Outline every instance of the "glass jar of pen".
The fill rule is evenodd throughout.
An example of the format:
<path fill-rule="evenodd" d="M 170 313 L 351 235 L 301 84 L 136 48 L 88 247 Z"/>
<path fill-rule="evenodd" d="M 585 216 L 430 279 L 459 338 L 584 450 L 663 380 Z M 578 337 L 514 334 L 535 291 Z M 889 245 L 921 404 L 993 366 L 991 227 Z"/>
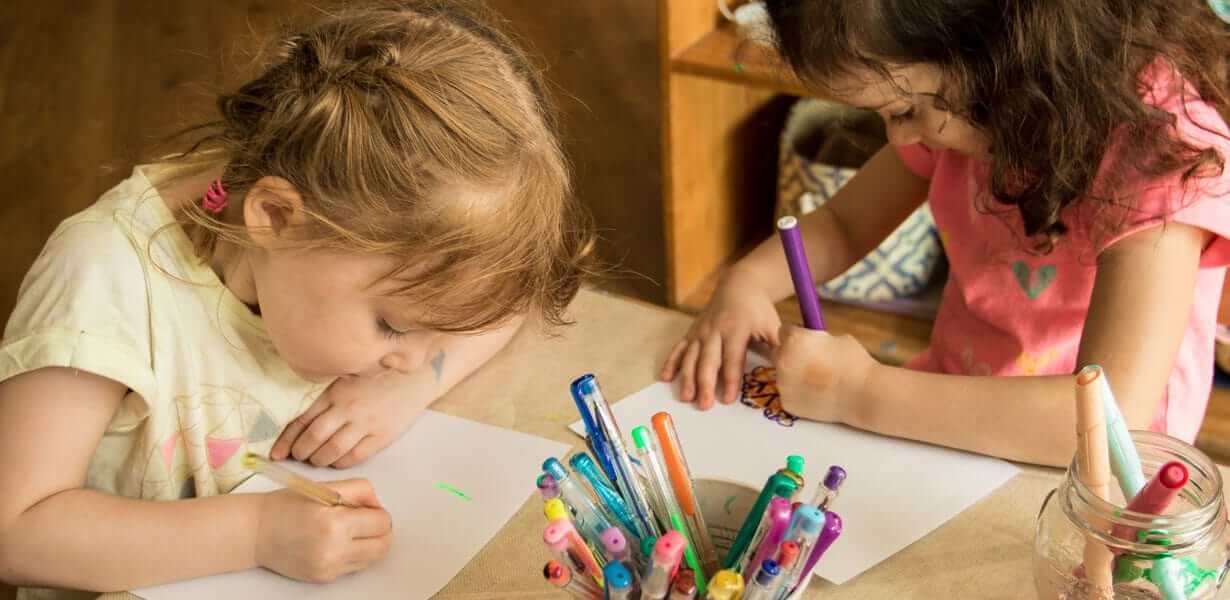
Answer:
<path fill-rule="evenodd" d="M 1078 413 L 1083 388 L 1092 399 L 1084 423 L 1078 424 L 1078 431 L 1106 431 L 1092 439 L 1078 441 L 1078 451 L 1060 485 L 1046 497 L 1038 516 L 1034 545 L 1034 573 L 1039 599 L 1111 598 L 1130 599 L 1198 600 L 1216 597 L 1227 572 L 1230 538 L 1220 472 L 1210 457 L 1183 441 L 1158 433 L 1126 430 L 1104 373 L 1085 370 L 1078 377 Z"/>
<path fill-rule="evenodd" d="M 547 458 L 537 483 L 548 522 L 542 538 L 554 557 L 542 571 L 548 582 L 579 598 L 652 599 L 783 600 L 801 598 L 817 562 L 841 533 L 841 519 L 829 509 L 846 472 L 834 466 L 811 504 L 795 501 L 803 485 L 803 459 L 792 455 L 784 467 L 772 473 L 761 491 L 728 481 L 693 479 L 669 413 L 654 414 L 651 428 L 641 425 L 631 431 L 632 449 L 625 447 L 623 432 L 591 375 L 574 381 L 572 391 L 586 429 L 589 452 L 578 452 L 568 459 L 569 469 L 558 458 Z"/>

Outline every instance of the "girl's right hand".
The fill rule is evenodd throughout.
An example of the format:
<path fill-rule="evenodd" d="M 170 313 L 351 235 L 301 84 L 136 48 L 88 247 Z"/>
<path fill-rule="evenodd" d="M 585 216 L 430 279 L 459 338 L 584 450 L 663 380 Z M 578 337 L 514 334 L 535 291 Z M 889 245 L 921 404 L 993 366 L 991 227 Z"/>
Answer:
<path fill-rule="evenodd" d="M 328 507 L 286 489 L 266 494 L 261 506 L 256 547 L 256 560 L 259 565 L 293 579 L 318 583 L 328 582 L 350 573 L 362 570 L 386 556 L 392 540 L 391 518 L 381 506 L 370 483 L 364 478 L 323 483 L 328 487 L 339 492 L 347 502 L 361 508 Z"/>
<path fill-rule="evenodd" d="M 707 410 L 714 405 L 720 375 L 723 403 L 730 404 L 737 399 L 741 384 L 746 352 L 751 341 L 777 346 L 781 320 L 768 293 L 750 277 L 738 272 L 735 266 L 721 281 L 712 299 L 682 340 L 676 344 L 663 366 L 660 379 L 669 382 L 679 376 L 681 396 L 685 402 L 696 401 L 700 410 Z"/>

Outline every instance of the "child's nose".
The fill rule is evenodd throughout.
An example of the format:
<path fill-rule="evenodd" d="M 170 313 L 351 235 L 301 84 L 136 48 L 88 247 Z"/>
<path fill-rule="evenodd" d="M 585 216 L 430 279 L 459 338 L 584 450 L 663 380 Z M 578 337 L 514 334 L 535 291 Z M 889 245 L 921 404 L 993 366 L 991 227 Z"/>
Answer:
<path fill-rule="evenodd" d="M 384 369 L 396 371 L 403 374 L 409 374 L 413 372 L 416 367 L 415 363 L 409 355 L 403 352 L 395 352 L 384 355 L 380 363 Z"/>

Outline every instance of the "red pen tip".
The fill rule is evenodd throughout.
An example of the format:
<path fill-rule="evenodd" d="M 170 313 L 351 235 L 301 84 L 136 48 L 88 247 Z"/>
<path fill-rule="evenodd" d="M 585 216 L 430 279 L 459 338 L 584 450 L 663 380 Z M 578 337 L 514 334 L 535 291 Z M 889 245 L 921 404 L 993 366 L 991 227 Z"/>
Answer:
<path fill-rule="evenodd" d="M 1163 465 L 1159 473 L 1159 481 L 1166 487 L 1172 489 L 1178 489 L 1184 487 L 1189 479 L 1189 473 L 1187 468 L 1181 462 L 1170 462 Z"/>
<path fill-rule="evenodd" d="M 786 541 L 781 544 L 778 557 L 778 562 L 784 569 L 792 566 L 798 557 L 800 550 L 796 542 L 790 541 Z"/>

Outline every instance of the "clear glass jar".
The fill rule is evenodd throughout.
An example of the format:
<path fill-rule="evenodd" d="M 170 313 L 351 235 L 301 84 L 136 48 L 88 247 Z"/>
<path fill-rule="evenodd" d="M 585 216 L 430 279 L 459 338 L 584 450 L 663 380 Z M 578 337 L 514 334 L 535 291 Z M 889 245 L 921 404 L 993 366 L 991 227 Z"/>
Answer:
<path fill-rule="evenodd" d="M 1220 472 L 1209 457 L 1192 446 L 1174 438 L 1153 432 L 1135 431 L 1131 434 L 1138 450 L 1147 480 L 1165 463 L 1178 460 L 1187 466 L 1190 480 L 1162 517 L 1127 511 L 1116 479 L 1112 481 L 1110 502 L 1095 497 L 1078 477 L 1076 461 L 1071 464 L 1059 487 L 1047 495 L 1038 516 L 1034 548 L 1034 576 L 1039 599 L 1067 599 L 1092 598 L 1089 584 L 1081 577 L 1084 546 L 1088 535 L 1110 548 L 1118 555 L 1114 563 L 1115 599 L 1196 599 L 1215 598 L 1227 574 L 1230 538 Z M 1129 528 L 1116 530 L 1115 525 Z"/>

